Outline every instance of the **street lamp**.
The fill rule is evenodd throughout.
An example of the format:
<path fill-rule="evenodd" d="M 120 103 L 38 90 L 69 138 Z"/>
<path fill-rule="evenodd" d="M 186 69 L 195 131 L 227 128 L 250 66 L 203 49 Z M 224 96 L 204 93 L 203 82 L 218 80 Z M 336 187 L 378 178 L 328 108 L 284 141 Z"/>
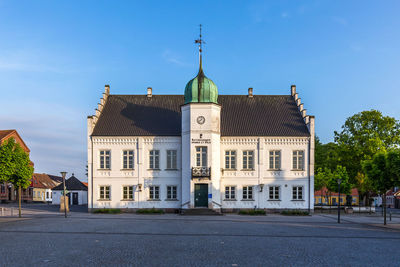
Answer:
<path fill-rule="evenodd" d="M 64 204 L 64 208 L 65 218 L 67 218 L 67 212 L 66 208 L 67 210 L 66 201 L 66 192 L 65 177 L 67 173 L 68 172 L 62 171 L 64 172 L 60 172 L 62 176 L 63 180 L 63 188 Z"/>
<path fill-rule="evenodd" d="M 338 187 L 338 223 L 340 223 L 340 185 L 342 181 L 340 180 L 342 179 L 337 179 Z"/>

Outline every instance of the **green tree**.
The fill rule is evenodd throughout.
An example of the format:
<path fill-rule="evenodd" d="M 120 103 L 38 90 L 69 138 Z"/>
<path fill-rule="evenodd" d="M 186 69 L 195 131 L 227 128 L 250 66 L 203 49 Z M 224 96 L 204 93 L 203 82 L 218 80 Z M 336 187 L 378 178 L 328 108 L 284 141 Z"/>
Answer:
<path fill-rule="evenodd" d="M 21 205 L 22 189 L 26 189 L 30 185 L 33 172 L 33 168 L 30 164 L 29 156 L 22 148 L 19 144 L 17 144 L 13 138 L 10 138 L 1 146 L 0 151 L 0 166 L 4 163 L 6 167 L 1 169 L 0 170 L 0 177 L 3 177 L 4 181 L 12 183 L 18 190 L 19 213 L 19 217 L 21 217 Z"/>
<path fill-rule="evenodd" d="M 14 148 L 15 142 L 12 141 L 12 139 L 10 139 L 6 141 L 1 145 L 0 146 L 0 182 L 6 182 L 10 180 L 14 172 L 14 165 L 12 161 L 13 150 Z"/>
<path fill-rule="evenodd" d="M 316 172 L 317 174 L 319 170 L 325 170 L 323 169 L 328 168 L 331 170 L 335 169 L 338 164 L 340 159 L 339 148 L 337 144 L 332 142 L 326 144 L 322 144 L 317 136 L 315 139 L 315 166 Z"/>
<path fill-rule="evenodd" d="M 386 192 L 399 183 L 400 158 L 400 154 L 399 150 L 395 150 L 386 153 L 382 152 L 377 153 L 371 160 L 367 160 L 363 161 L 363 169 L 367 176 L 370 178 L 373 188 L 383 196 L 384 222 L 386 226 Z"/>
<path fill-rule="evenodd" d="M 400 124 L 395 118 L 387 116 L 383 116 L 382 113 L 376 110 L 371 110 L 369 111 L 363 111 L 348 118 L 342 127 L 342 131 L 339 133 L 335 131 L 335 141 L 338 146 L 338 152 L 340 156 L 339 163 L 343 166 L 345 166 L 350 177 L 350 182 L 357 185 L 358 188 L 362 187 L 359 181 L 364 181 L 364 185 L 368 185 L 370 182 L 365 180 L 370 178 L 368 176 L 361 180 L 356 177 L 362 177 L 363 169 L 362 162 L 366 160 L 371 160 L 377 152 L 385 152 L 400 146 Z"/>
<path fill-rule="evenodd" d="M 341 181 L 340 188 L 341 194 L 342 194 L 346 195 L 350 193 L 352 186 L 350 182 L 349 181 L 349 176 L 345 167 L 338 165 L 335 170 L 334 170 L 330 176 L 328 181 L 327 182 L 327 187 L 330 192 L 338 192 L 338 179 L 342 180 Z M 339 200 L 337 201 L 340 201 L 340 197 L 339 195 Z"/>

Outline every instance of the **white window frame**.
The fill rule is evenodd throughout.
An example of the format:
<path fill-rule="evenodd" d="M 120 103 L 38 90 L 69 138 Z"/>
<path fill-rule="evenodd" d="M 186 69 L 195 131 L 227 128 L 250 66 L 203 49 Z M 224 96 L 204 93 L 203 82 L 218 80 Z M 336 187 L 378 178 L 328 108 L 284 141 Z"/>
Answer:
<path fill-rule="evenodd" d="M 206 146 L 196 146 L 195 148 L 196 162 L 196 166 L 199 167 L 209 167 L 207 166 L 208 156 L 208 147 Z"/>
<path fill-rule="evenodd" d="M 132 185 L 123 185 L 122 188 L 122 200 L 128 200 L 133 201 L 135 196 L 135 187 Z M 125 195 L 125 192 L 125 188 L 127 188 L 127 191 Z M 130 199 L 130 195 L 132 196 Z"/>
<path fill-rule="evenodd" d="M 178 186 L 176 185 L 167 185 L 167 200 L 177 200 L 178 198 Z"/>
<path fill-rule="evenodd" d="M 300 185 L 296 185 L 292 186 L 292 200 L 304 200 L 304 186 Z M 301 191 L 301 199 L 299 196 L 299 192 Z M 300 189 L 301 187 L 301 190 L 298 190 Z"/>
<path fill-rule="evenodd" d="M 272 170 L 280 170 L 281 168 L 281 150 L 270 150 L 269 153 L 269 169 Z"/>
<path fill-rule="evenodd" d="M 269 188 L 268 194 L 269 200 L 280 200 L 281 198 L 280 199 L 281 191 L 281 186 L 277 185 L 270 185 Z M 272 194 L 272 199 L 271 196 L 271 192 Z"/>
<path fill-rule="evenodd" d="M 176 170 L 177 168 L 177 150 L 168 150 L 166 151 L 167 157 L 167 165 L 166 169 L 172 170 Z"/>
<path fill-rule="evenodd" d="M 160 150 L 150 150 L 149 153 L 149 169 L 158 170 L 160 169 Z"/>
<path fill-rule="evenodd" d="M 253 196 L 254 190 L 253 186 L 249 185 L 247 186 L 243 186 L 242 191 L 242 199 L 245 200 L 254 200 L 254 194 Z M 252 190 L 249 190 L 250 189 Z"/>
<path fill-rule="evenodd" d="M 254 153 L 255 155 L 254 150 L 244 150 L 243 153 L 243 169 L 246 170 L 254 170 Z"/>
<path fill-rule="evenodd" d="M 295 170 L 304 170 L 305 156 L 304 150 L 293 150 L 292 157 L 292 169 Z"/>
<path fill-rule="evenodd" d="M 100 150 L 99 153 L 99 169 L 110 170 L 111 168 L 111 150 Z"/>
<path fill-rule="evenodd" d="M 130 170 L 134 169 L 134 150 L 123 150 L 123 162 L 122 160 L 123 165 L 122 168 L 126 170 Z"/>
<path fill-rule="evenodd" d="M 149 186 L 149 200 L 160 200 L 160 186 L 158 185 L 153 185 Z"/>
<path fill-rule="evenodd" d="M 228 185 L 226 185 L 225 188 L 225 200 L 236 200 L 236 186 Z"/>
<path fill-rule="evenodd" d="M 111 200 L 111 186 L 109 185 L 100 185 L 99 188 L 99 200 L 103 200 L 101 201 L 107 200 Z M 107 190 L 106 190 L 108 187 L 108 199 L 107 196 Z M 105 191 L 102 193 L 102 189 L 103 190 Z M 103 197 L 102 199 L 102 195 L 103 194 Z"/>
<path fill-rule="evenodd" d="M 237 162 L 237 151 L 235 150 L 226 150 L 225 153 L 225 169 L 230 170 L 236 170 Z"/>

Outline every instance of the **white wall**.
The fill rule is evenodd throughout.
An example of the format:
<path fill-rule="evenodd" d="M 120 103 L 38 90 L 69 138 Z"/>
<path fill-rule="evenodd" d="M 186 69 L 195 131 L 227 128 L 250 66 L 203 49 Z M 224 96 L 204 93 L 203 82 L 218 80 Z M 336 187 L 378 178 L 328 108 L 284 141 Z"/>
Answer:
<path fill-rule="evenodd" d="M 71 191 L 67 190 L 67 193 L 70 193 L 70 197 L 69 202 L 70 200 L 70 205 L 72 205 L 72 194 L 74 193 L 78 193 L 78 205 L 83 205 L 88 204 L 88 192 L 86 191 L 79 191 L 73 190 Z M 59 205 L 62 194 L 62 190 L 53 190 L 53 193 L 52 204 Z"/>
<path fill-rule="evenodd" d="M 186 202 L 193 198 L 193 188 L 191 191 L 190 168 L 194 161 L 194 148 L 187 149 L 189 145 L 182 144 L 185 149 L 181 150 L 181 137 L 93 137 L 94 156 L 93 208 L 109 207 L 114 208 L 171 208 L 178 209 Z M 285 137 L 222 137 L 220 147 L 219 160 L 221 164 L 219 169 L 220 173 L 219 189 L 220 195 L 215 201 L 222 203 L 222 207 L 227 209 L 248 208 L 287 209 L 308 209 L 309 203 L 308 179 L 308 152 L 309 138 Z M 304 150 L 305 160 L 304 171 L 292 171 L 292 150 Z M 224 167 L 225 158 L 225 150 L 237 150 L 237 171 L 220 170 Z M 249 171 L 242 170 L 242 150 L 254 150 L 255 170 Z M 127 171 L 122 169 L 122 150 L 133 149 L 135 160 L 134 170 Z M 111 150 L 111 170 L 99 170 L 99 152 L 102 148 Z M 281 171 L 273 171 L 269 169 L 269 150 L 281 150 Z M 177 150 L 178 170 L 174 171 L 166 170 L 166 152 L 169 148 Z M 160 150 L 160 171 L 149 170 L 149 152 L 152 148 Z M 122 201 L 122 188 L 125 184 L 136 186 L 134 201 Z M 109 185 L 111 189 L 111 201 L 98 201 L 100 185 Z M 279 185 L 281 190 L 280 195 L 280 201 L 270 201 L 268 197 L 269 191 L 268 185 Z M 167 185 L 178 185 L 178 201 L 166 201 Z M 160 185 L 160 201 L 149 201 L 149 185 Z M 254 201 L 242 201 L 242 186 L 253 185 L 253 191 Z M 236 201 L 225 201 L 225 185 L 236 186 Z M 303 186 L 303 201 L 292 201 L 292 186 Z M 313 202 L 313 194 L 312 190 L 310 197 Z M 187 164 L 186 170 L 181 168 Z M 143 190 L 137 189 L 139 184 Z M 260 185 L 264 185 L 261 193 Z M 192 154 L 184 153 L 190 150 Z M 212 184 L 219 182 L 213 180 Z M 310 204 L 311 210 L 314 206 Z"/>

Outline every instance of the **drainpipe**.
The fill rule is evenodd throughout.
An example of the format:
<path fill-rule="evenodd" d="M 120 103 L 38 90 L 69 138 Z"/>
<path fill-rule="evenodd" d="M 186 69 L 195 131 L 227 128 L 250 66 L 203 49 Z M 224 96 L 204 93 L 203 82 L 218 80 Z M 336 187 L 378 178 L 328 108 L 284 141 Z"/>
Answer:
<path fill-rule="evenodd" d="M 93 211 L 93 192 L 94 194 L 93 189 L 93 141 L 92 136 L 90 136 L 91 146 L 91 155 L 92 153 L 91 162 L 91 207 Z"/>
<path fill-rule="evenodd" d="M 308 212 L 310 215 L 311 205 L 311 186 L 310 179 L 311 179 L 310 175 L 311 159 L 310 154 L 311 156 L 311 140 L 312 136 L 311 136 L 309 141 L 308 148 L 308 199 L 309 197 L 308 206 Z"/>

